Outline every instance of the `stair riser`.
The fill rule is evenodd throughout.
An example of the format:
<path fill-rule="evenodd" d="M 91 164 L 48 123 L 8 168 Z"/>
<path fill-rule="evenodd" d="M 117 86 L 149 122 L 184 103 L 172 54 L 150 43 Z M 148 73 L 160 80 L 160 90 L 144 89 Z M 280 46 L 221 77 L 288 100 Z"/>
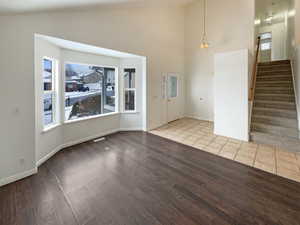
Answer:
<path fill-rule="evenodd" d="M 293 73 L 290 71 L 268 71 L 270 72 L 262 71 L 258 71 L 258 76 L 270 76 L 285 75 L 290 75 Z"/>
<path fill-rule="evenodd" d="M 271 103 L 273 102 L 266 103 L 254 102 L 254 107 L 269 108 L 281 109 L 286 110 L 296 110 L 296 105 L 294 104 L 285 104 Z"/>
<path fill-rule="evenodd" d="M 293 88 L 293 83 L 291 82 L 283 82 L 285 83 L 281 82 L 276 83 L 268 82 L 257 82 L 256 85 L 256 87 L 281 87 L 289 88 L 289 89 Z"/>
<path fill-rule="evenodd" d="M 296 129 L 287 128 L 279 127 L 275 129 L 276 128 L 270 128 L 264 127 L 257 125 L 253 125 L 251 126 L 253 131 L 263 132 L 269 134 L 277 135 L 282 136 L 293 137 L 297 137 L 298 135 L 298 133 Z"/>
<path fill-rule="evenodd" d="M 285 111 L 280 112 L 272 110 L 273 109 L 267 110 L 265 110 L 253 109 L 253 116 L 255 117 L 257 115 L 265 116 L 269 116 L 282 117 L 292 119 L 297 119 L 297 115 L 296 111 L 291 111 L 283 112 Z"/>
<path fill-rule="evenodd" d="M 290 65 L 290 61 L 288 60 L 280 60 L 282 61 L 277 61 L 267 62 L 259 63 L 258 66 L 266 66 L 281 65 Z"/>
<path fill-rule="evenodd" d="M 264 137 L 266 136 L 250 135 L 250 139 L 251 141 L 256 143 L 259 144 L 269 145 L 276 146 L 281 146 L 281 144 L 280 140 L 273 139 L 267 138 Z"/>
<path fill-rule="evenodd" d="M 250 140 L 254 142 L 259 144 L 272 145 L 278 147 L 276 148 L 280 148 L 293 152 L 300 152 L 299 146 L 300 144 L 299 140 L 291 139 L 290 141 L 286 140 L 279 139 L 276 137 L 271 137 L 267 135 L 261 134 L 262 135 L 254 134 L 250 134 Z"/>
<path fill-rule="evenodd" d="M 260 76 L 257 77 L 257 82 L 264 81 L 288 81 L 292 82 L 293 80 L 292 76 L 277 76 L 279 77 L 271 76 L 258 77 Z"/>
<path fill-rule="evenodd" d="M 252 117 L 252 122 L 257 123 L 261 123 L 270 125 L 286 127 L 287 128 L 294 128 L 296 129 L 298 127 L 297 120 L 282 118 L 263 118 L 255 117 L 255 114 L 253 118 Z"/>
<path fill-rule="evenodd" d="M 294 93 L 293 89 L 273 89 L 269 88 L 271 89 L 257 89 L 256 88 L 255 93 L 260 94 L 283 94 L 294 95 Z"/>
<path fill-rule="evenodd" d="M 278 101 L 291 102 L 295 102 L 295 97 L 293 96 L 294 97 L 284 96 L 267 96 L 255 95 L 255 100 L 268 101 Z"/>
<path fill-rule="evenodd" d="M 287 71 L 291 70 L 291 66 L 288 64 L 286 65 L 281 65 L 265 66 L 260 66 L 258 67 L 258 71 L 275 71 L 273 70 L 277 71 L 275 70 L 280 71 Z"/>

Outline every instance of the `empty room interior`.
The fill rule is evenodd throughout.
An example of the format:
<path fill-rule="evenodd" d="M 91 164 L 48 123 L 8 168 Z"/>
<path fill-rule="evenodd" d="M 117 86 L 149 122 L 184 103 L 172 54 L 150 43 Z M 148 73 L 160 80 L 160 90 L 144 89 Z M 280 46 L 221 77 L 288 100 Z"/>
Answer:
<path fill-rule="evenodd" d="M 0 0 L 0 125 L 0 225 L 230 225 L 300 225 L 300 0 L 68 0 L 26 0 L 20 1 Z"/>

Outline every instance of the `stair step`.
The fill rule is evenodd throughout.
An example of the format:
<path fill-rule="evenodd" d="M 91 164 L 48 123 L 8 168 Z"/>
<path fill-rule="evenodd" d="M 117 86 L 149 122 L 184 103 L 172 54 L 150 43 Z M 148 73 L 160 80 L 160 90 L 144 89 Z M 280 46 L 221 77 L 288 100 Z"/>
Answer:
<path fill-rule="evenodd" d="M 262 65 L 258 66 L 258 70 L 261 71 L 267 71 L 282 70 L 291 70 L 291 65 L 289 64 L 280 64 L 276 65 Z"/>
<path fill-rule="evenodd" d="M 264 62 L 262 62 L 257 65 L 262 66 L 266 66 L 275 65 L 279 65 L 290 64 L 290 60 L 280 60 L 276 61 Z"/>
<path fill-rule="evenodd" d="M 257 114 L 253 114 L 252 118 L 252 122 L 255 123 L 261 123 L 271 125 L 279 126 L 289 128 L 293 128 L 297 129 L 298 125 L 298 123 L 297 119 L 293 119 L 281 117 L 271 116 L 261 115 Z"/>
<path fill-rule="evenodd" d="M 272 108 L 254 107 L 253 109 L 253 113 L 254 117 L 256 115 L 268 116 L 281 117 L 292 119 L 296 119 L 297 121 L 297 111 L 295 110 L 288 110 Z"/>
<path fill-rule="evenodd" d="M 282 101 L 291 102 L 295 102 L 295 97 L 294 95 L 278 94 L 261 94 L 255 93 L 255 98 L 253 99 L 258 100 L 275 101 Z"/>
<path fill-rule="evenodd" d="M 257 76 L 258 77 L 264 76 L 271 77 L 286 76 L 292 76 L 292 73 L 288 71 L 282 71 L 273 73 L 269 72 L 258 71 Z"/>
<path fill-rule="evenodd" d="M 294 95 L 294 91 L 293 88 L 283 87 L 259 87 L 255 89 L 255 93 L 262 94 L 283 94 Z"/>
<path fill-rule="evenodd" d="M 265 133 L 274 135 L 278 135 L 284 137 L 297 138 L 299 137 L 298 130 L 294 128 L 289 128 L 273 125 L 266 124 L 262 123 L 256 123 L 256 122 L 251 124 L 251 131 L 256 131 Z"/>
<path fill-rule="evenodd" d="M 290 70 L 284 70 L 280 71 L 282 70 L 266 71 L 262 71 L 258 70 L 258 76 L 269 76 L 284 75 L 292 75 L 292 71 Z"/>
<path fill-rule="evenodd" d="M 269 134 L 262 132 L 255 131 L 250 133 L 250 140 L 260 144 L 264 144 L 276 146 L 276 147 L 281 148 L 294 152 L 300 152 L 300 142 L 298 138 L 283 137 L 278 135 Z"/>
<path fill-rule="evenodd" d="M 256 87 L 284 87 L 293 88 L 293 82 L 291 81 L 257 81 L 256 83 Z"/>
<path fill-rule="evenodd" d="M 296 112 L 296 106 L 295 102 L 289 102 L 275 101 L 271 101 L 255 100 L 254 103 L 254 107 L 264 108 L 273 109 L 291 110 L 295 110 Z"/>
<path fill-rule="evenodd" d="M 261 76 L 257 76 L 257 82 L 262 81 L 291 81 L 291 82 L 293 81 L 293 77 L 290 75 L 283 75 L 269 76 L 271 75 L 267 76 L 265 76 L 259 75 Z"/>

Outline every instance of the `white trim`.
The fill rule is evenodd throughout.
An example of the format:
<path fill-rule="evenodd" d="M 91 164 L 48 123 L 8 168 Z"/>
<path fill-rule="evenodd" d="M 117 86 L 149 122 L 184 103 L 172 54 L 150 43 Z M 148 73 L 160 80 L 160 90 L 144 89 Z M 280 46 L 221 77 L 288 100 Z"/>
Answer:
<path fill-rule="evenodd" d="M 61 150 L 62 150 L 62 145 L 61 145 L 57 147 L 45 156 L 36 162 L 36 166 L 38 167 L 40 166 L 54 155 Z"/>
<path fill-rule="evenodd" d="M 63 124 L 67 124 L 79 121 L 101 117 L 107 115 L 119 114 L 120 113 L 119 108 L 119 82 L 118 84 L 119 76 L 119 68 L 118 66 L 106 65 L 100 65 L 83 63 L 79 62 L 65 61 L 62 65 L 62 74 L 61 78 L 62 86 L 62 90 L 61 88 L 62 93 L 60 97 L 62 98 L 62 102 L 60 110 L 60 114 L 63 114 L 62 118 Z M 115 88 L 116 86 L 115 93 L 115 112 L 105 114 L 101 114 L 93 116 L 86 117 L 78 119 L 70 120 L 66 120 L 65 115 L 65 99 L 66 93 L 65 89 L 66 73 L 66 65 L 68 64 L 73 64 L 87 66 L 92 66 L 110 69 L 114 69 L 115 71 Z M 101 99 L 101 104 L 103 104 L 102 100 Z"/>
<path fill-rule="evenodd" d="M 75 141 L 71 141 L 62 145 L 61 144 L 62 148 L 65 148 L 80 144 L 85 142 L 90 141 L 94 139 L 109 135 L 110 134 L 111 134 L 115 133 L 119 131 L 119 129 L 113 129 L 113 130 L 102 132 L 98 134 L 86 137 Z"/>
<path fill-rule="evenodd" d="M 87 138 L 78 139 L 80 140 L 70 142 L 60 145 L 53 150 L 45 156 L 39 160 L 38 159 L 37 164 L 36 162 L 37 167 L 41 166 L 41 165 L 53 156 L 58 152 L 65 148 L 69 147 L 86 142 L 100 137 L 115 133 L 119 131 L 119 129 L 115 129 L 108 131 L 99 133 L 99 134 L 86 137 Z"/>
<path fill-rule="evenodd" d="M 103 117 L 112 116 L 120 114 L 119 112 L 113 112 L 111 113 L 100 114 L 98 115 L 85 117 L 71 120 L 68 120 L 64 121 L 63 125 L 64 124 L 69 124 L 79 122 L 88 120 L 95 119 Z"/>
<path fill-rule="evenodd" d="M 137 94 L 136 96 L 137 90 L 137 67 L 133 66 L 127 66 L 123 68 L 122 75 L 123 99 L 123 103 L 122 112 L 124 113 L 128 113 L 133 112 L 134 114 L 137 110 Z M 133 69 L 135 70 L 134 77 L 134 88 L 125 88 L 125 78 L 124 80 L 125 70 L 128 69 Z M 125 109 L 126 105 L 126 91 L 134 91 L 134 110 L 127 110 Z"/>
<path fill-rule="evenodd" d="M 42 105 L 41 109 L 43 109 L 42 114 L 42 122 L 43 126 L 41 132 L 49 130 L 48 127 L 52 127 L 56 125 L 59 121 L 59 107 L 58 109 L 59 103 L 59 94 L 58 89 L 59 91 L 59 86 L 58 77 L 60 76 L 59 71 L 59 62 L 60 61 L 55 58 L 46 56 L 43 56 L 42 59 L 42 75 L 41 73 L 42 79 L 41 78 L 42 84 Z M 44 122 L 45 120 L 44 115 L 44 95 L 47 94 L 51 94 L 52 96 L 52 113 L 53 119 L 52 123 L 45 125 Z M 51 86 L 52 90 L 48 91 L 45 91 L 44 88 L 43 74 L 44 72 L 44 60 L 52 61 L 51 62 L 52 68 L 52 72 L 51 76 L 52 76 Z"/>
<path fill-rule="evenodd" d="M 45 127 L 44 128 L 41 133 L 46 133 L 62 125 L 59 123 L 55 123 L 57 124 L 52 124 Z"/>
<path fill-rule="evenodd" d="M 27 171 L 16 174 L 9 177 L 0 179 L 0 187 L 5 185 L 22 179 L 37 173 L 38 170 L 36 166 L 35 168 L 32 169 Z"/>
<path fill-rule="evenodd" d="M 182 118 L 186 117 L 184 118 L 188 118 L 195 119 L 203 121 L 214 122 L 213 120 L 209 119 L 196 116 L 188 115 L 186 115 Z"/>
<path fill-rule="evenodd" d="M 296 94 L 298 93 L 296 87 L 297 89 L 296 83 L 294 66 L 296 66 L 295 62 L 294 64 L 295 56 L 296 55 L 297 57 L 297 54 L 298 48 L 300 52 L 300 48 L 298 47 L 296 47 L 292 58 L 294 58 L 290 60 L 291 64 L 292 75 L 293 81 L 293 85 L 295 98 L 296 106 L 297 115 L 298 123 L 298 130 L 300 130 L 300 117 L 299 119 L 300 108 L 298 98 L 300 97 Z M 299 70 L 298 73 L 300 72 Z"/>
<path fill-rule="evenodd" d="M 120 114 L 139 114 L 141 112 L 135 111 L 125 111 Z"/>
<path fill-rule="evenodd" d="M 99 133 L 100 134 L 90 136 L 74 141 L 69 142 L 58 146 L 45 156 L 36 162 L 36 167 L 32 169 L 6 178 L 2 178 L 0 181 L 0 187 L 10 183 L 12 183 L 19 180 L 37 173 L 38 171 L 38 167 L 40 166 L 48 160 L 57 153 L 63 149 L 69 147 L 83 143 L 94 139 L 112 134 L 121 131 L 143 131 L 143 129 L 139 127 L 135 128 L 125 128 L 115 129 Z"/>
<path fill-rule="evenodd" d="M 143 131 L 145 130 L 141 127 L 134 127 L 130 128 L 120 128 L 119 131 Z"/>

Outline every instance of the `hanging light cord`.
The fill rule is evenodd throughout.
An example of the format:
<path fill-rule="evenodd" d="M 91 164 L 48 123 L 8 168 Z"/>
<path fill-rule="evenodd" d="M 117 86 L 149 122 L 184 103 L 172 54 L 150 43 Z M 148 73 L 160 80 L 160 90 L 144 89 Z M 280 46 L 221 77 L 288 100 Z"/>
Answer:
<path fill-rule="evenodd" d="M 203 35 L 203 39 L 207 38 L 206 37 L 206 0 L 204 0 L 204 9 L 203 14 L 204 20 L 203 18 L 204 23 L 203 21 L 204 25 L 203 23 L 204 28 Z"/>

